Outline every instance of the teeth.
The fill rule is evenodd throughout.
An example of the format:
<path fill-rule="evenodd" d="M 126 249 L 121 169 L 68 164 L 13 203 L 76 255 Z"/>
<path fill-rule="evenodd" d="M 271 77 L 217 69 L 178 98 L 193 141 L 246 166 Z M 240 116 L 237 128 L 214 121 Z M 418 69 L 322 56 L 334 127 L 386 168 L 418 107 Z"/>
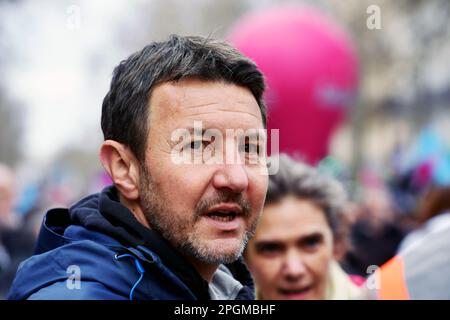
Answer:
<path fill-rule="evenodd" d="M 235 218 L 236 214 L 233 212 L 214 212 L 209 215 L 210 219 L 211 218 L 218 221 L 227 222 L 231 221 Z"/>

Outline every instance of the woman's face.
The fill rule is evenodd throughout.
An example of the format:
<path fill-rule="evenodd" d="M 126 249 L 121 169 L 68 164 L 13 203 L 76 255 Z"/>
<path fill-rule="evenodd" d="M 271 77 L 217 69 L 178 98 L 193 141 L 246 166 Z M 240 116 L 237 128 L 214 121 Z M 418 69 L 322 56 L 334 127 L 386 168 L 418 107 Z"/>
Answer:
<path fill-rule="evenodd" d="M 333 234 L 322 209 L 311 201 L 289 196 L 276 203 L 269 204 L 265 207 L 254 237 L 250 240 L 246 252 L 246 261 L 254 277 L 259 292 L 263 299 L 324 299 L 329 266 L 333 258 Z"/>

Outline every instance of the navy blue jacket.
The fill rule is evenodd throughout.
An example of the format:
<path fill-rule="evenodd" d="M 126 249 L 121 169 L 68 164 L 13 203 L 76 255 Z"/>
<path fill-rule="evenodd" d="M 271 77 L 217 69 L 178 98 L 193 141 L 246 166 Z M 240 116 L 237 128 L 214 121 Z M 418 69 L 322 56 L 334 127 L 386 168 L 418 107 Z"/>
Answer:
<path fill-rule="evenodd" d="M 83 199 L 69 209 L 51 209 L 45 216 L 36 247 L 35 254 L 20 265 L 8 296 L 9 299 L 130 299 L 134 300 L 157 299 L 209 300 L 208 284 L 187 260 L 182 256 L 158 233 L 145 227 L 137 221 L 128 209 L 119 202 L 116 187 L 107 187 L 100 193 L 91 195 Z M 236 299 L 254 300 L 254 284 L 245 264 L 240 259 L 234 263 L 226 265 L 233 275 L 243 286 Z"/>

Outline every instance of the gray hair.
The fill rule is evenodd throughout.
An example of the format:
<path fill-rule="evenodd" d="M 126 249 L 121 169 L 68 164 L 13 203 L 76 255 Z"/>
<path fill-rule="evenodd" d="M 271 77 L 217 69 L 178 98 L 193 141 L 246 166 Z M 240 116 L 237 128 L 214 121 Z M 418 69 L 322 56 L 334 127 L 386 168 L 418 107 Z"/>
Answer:
<path fill-rule="evenodd" d="M 279 169 L 278 173 L 274 175 L 270 175 L 268 190 L 266 197 L 266 205 L 279 202 L 286 196 L 292 196 L 311 201 L 322 209 L 335 238 L 339 236 L 341 220 L 347 198 L 346 192 L 342 184 L 336 180 L 322 175 L 314 168 L 304 163 L 296 161 L 287 155 L 283 154 L 279 156 Z"/>

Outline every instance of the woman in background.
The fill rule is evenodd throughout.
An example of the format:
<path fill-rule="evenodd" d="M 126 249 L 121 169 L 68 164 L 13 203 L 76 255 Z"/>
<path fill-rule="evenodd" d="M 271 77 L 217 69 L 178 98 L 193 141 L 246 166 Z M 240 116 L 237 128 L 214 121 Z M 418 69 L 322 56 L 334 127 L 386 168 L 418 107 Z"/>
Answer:
<path fill-rule="evenodd" d="M 245 254 L 247 264 L 255 279 L 258 298 L 271 300 L 276 299 L 354 299 L 361 298 L 362 291 L 355 281 L 343 271 L 338 262 L 343 255 L 346 244 L 346 235 L 343 214 L 347 200 L 345 191 L 339 182 L 320 175 L 314 168 L 295 161 L 285 155 L 280 155 L 279 172 L 270 176 L 269 186 L 263 213 L 254 237 L 249 241 Z"/>

